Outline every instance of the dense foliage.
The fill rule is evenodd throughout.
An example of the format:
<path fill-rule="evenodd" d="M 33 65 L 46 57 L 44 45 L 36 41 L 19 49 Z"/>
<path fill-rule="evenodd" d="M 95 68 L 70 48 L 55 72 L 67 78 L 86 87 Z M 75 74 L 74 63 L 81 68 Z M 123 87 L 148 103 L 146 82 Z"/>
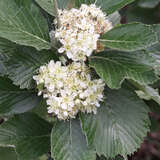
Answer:
<path fill-rule="evenodd" d="M 145 9 L 138 8 L 153 8 L 157 6 L 159 1 L 151 2 L 147 0 L 138 1 L 129 6 L 128 10 L 124 9 L 119 13 L 119 10 L 134 1 L 134 0 L 51 0 L 1 0 L 0 3 L 0 115 L 2 119 L 2 123 L 0 126 L 0 156 L 5 160 L 45 160 L 48 158 L 54 158 L 54 160 L 95 160 L 112 159 L 116 160 L 123 159 L 127 159 L 127 156 L 133 154 L 141 145 L 150 130 L 153 130 L 154 120 L 150 118 L 148 112 L 155 109 L 159 111 L 160 99 L 158 91 L 159 86 L 160 64 L 159 48 L 160 36 L 160 24 L 152 24 L 158 22 L 156 18 L 148 22 L 149 17 L 146 19 L 140 11 L 146 13 Z M 104 98 L 99 107 L 94 114 L 89 111 L 86 114 L 87 106 L 75 114 L 73 119 L 61 120 L 52 114 L 48 114 L 46 100 L 38 92 L 46 92 L 43 85 L 37 85 L 33 78 L 39 72 L 39 68 L 48 64 L 52 61 L 61 61 L 62 65 L 72 64 L 72 60 L 64 54 L 60 54 L 58 49 L 62 46 L 55 37 L 55 29 L 57 29 L 59 20 L 58 9 L 63 9 L 80 8 L 82 4 L 94 4 L 107 14 L 108 21 L 112 22 L 113 28 L 105 33 L 100 35 L 98 42 L 99 50 L 94 50 L 93 54 L 86 57 L 84 63 L 91 71 L 91 77 L 102 79 L 105 83 Z M 121 16 L 125 18 L 126 24 L 120 24 Z M 57 23 L 53 23 L 56 19 Z"/>

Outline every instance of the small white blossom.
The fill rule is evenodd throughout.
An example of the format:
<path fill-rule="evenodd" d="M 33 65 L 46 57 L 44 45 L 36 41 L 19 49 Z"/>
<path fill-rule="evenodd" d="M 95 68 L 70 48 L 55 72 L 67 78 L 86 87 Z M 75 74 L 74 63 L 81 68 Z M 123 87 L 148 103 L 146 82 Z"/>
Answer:
<path fill-rule="evenodd" d="M 62 66 L 61 62 L 55 62 L 52 60 L 45 66 L 40 67 L 39 72 L 40 73 L 32 78 L 36 81 L 37 85 L 43 85 L 43 88 L 39 90 L 38 96 L 39 95 L 43 94 L 43 97 L 47 99 L 48 111 L 48 113 L 56 115 L 59 119 L 63 119 L 64 120 L 70 118 L 75 118 L 76 114 L 80 111 L 84 112 L 91 113 L 91 112 L 96 113 L 101 101 L 103 101 L 103 92 L 105 84 L 104 84 L 103 80 L 99 79 L 92 80 L 90 75 L 89 72 L 89 68 L 83 63 L 78 62 L 74 62 L 70 64 L 67 66 Z"/>
<path fill-rule="evenodd" d="M 85 61 L 87 56 L 88 57 L 91 55 L 93 51 L 97 49 L 97 42 L 101 34 L 102 34 L 112 29 L 112 23 L 107 19 L 106 14 L 102 12 L 100 8 L 97 8 L 95 4 L 90 5 L 90 6 L 83 4 L 82 4 L 79 10 L 74 8 L 70 10 L 59 10 L 59 16 L 61 24 L 60 28 L 56 30 L 55 37 L 62 43 L 62 47 L 57 52 L 61 53 L 65 52 L 68 58 L 73 60 L 74 61 L 81 61 L 79 60 Z M 57 23 L 56 20 L 55 23 Z"/>

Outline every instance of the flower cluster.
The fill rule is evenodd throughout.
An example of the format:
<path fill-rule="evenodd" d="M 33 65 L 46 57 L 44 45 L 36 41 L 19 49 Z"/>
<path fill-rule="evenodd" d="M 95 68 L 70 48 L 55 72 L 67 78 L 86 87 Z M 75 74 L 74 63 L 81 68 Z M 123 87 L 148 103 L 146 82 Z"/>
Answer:
<path fill-rule="evenodd" d="M 59 61 L 55 62 L 53 61 L 54 60 L 50 61 L 48 65 L 42 66 L 41 66 L 39 70 L 39 74 L 33 77 L 36 81 L 38 86 L 44 86 L 39 90 L 39 94 L 40 96 L 43 92 L 43 97 L 47 99 L 47 105 L 49 105 L 48 109 L 48 113 L 52 113 L 58 117 L 59 119 L 63 119 L 64 120 L 70 118 L 75 118 L 76 114 L 80 111 L 89 113 L 93 112 L 96 113 L 101 101 L 103 100 L 103 96 L 104 84 L 103 80 L 99 79 L 92 80 L 90 75 L 89 72 L 89 68 L 83 63 L 78 62 L 74 62 L 70 64 L 67 66 L 62 66 L 61 62 Z"/>
<path fill-rule="evenodd" d="M 112 29 L 112 24 L 107 18 L 105 14 L 98 8 L 93 4 L 89 6 L 84 4 L 82 4 L 79 10 L 74 8 L 70 10 L 59 10 L 59 17 L 61 25 L 59 29 L 56 30 L 55 38 L 56 37 L 62 43 L 62 47 L 58 50 L 60 54 L 61 53 L 65 52 L 68 58 L 73 60 L 74 61 L 81 61 L 79 60 L 85 61 L 87 55 L 87 57 L 91 55 L 93 51 L 97 49 L 97 42 L 101 34 L 102 34 Z"/>
<path fill-rule="evenodd" d="M 44 94 L 42 96 L 48 100 L 46 100 L 48 107 L 48 113 L 55 115 L 60 119 L 64 120 L 70 118 L 75 118 L 75 117 L 79 111 L 84 112 L 96 114 L 98 106 L 100 108 L 100 102 L 103 101 L 103 92 L 105 84 L 102 79 L 96 79 L 92 80 L 89 69 L 85 64 L 86 57 L 90 56 L 94 50 L 98 50 L 98 40 L 100 35 L 108 31 L 112 28 L 112 24 L 108 20 L 105 14 L 98 8 L 94 4 L 89 6 L 83 4 L 80 9 L 62 10 L 64 11 L 59 10 L 59 15 L 61 26 L 56 30 L 55 37 L 62 43 L 62 47 L 57 52 L 61 53 L 65 52 L 69 59 L 74 61 L 68 65 L 64 65 L 59 61 L 55 62 L 52 60 L 46 66 L 41 66 L 39 70 L 39 74 L 33 77 L 37 84 L 39 91 L 38 95 Z"/>

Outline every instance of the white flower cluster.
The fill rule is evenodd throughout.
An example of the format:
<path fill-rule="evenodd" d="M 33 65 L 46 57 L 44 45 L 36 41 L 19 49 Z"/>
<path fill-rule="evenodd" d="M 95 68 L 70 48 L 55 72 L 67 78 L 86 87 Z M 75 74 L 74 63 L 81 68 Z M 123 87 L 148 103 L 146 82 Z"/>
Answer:
<path fill-rule="evenodd" d="M 100 107 L 100 103 L 103 99 L 103 92 L 105 84 L 104 84 L 103 80 L 99 79 L 91 80 L 91 77 L 89 73 L 89 68 L 84 64 L 86 63 L 74 62 L 72 63 L 67 66 L 62 66 L 61 62 L 60 61 L 55 62 L 53 61 L 54 60 L 50 61 L 48 65 L 42 66 L 41 66 L 39 70 L 39 74 L 33 77 L 34 80 L 36 80 L 38 86 L 44 85 L 43 86 L 39 91 L 39 95 L 43 94 L 43 97 L 47 99 L 47 105 L 49 105 L 48 109 L 48 113 L 50 113 L 56 115 L 59 119 L 63 119 L 64 120 L 70 118 L 75 118 L 76 114 L 80 111 L 89 113 L 93 112 L 96 114 L 97 110 L 97 107 Z"/>
<path fill-rule="evenodd" d="M 55 38 L 56 37 L 62 43 L 62 47 L 58 50 L 60 54 L 61 53 L 66 52 L 66 54 L 68 58 L 73 60 L 74 61 L 78 61 L 82 60 L 85 61 L 87 55 L 87 57 L 91 55 L 93 51 L 97 49 L 97 42 L 101 34 L 102 34 L 112 29 L 112 23 L 107 19 L 106 15 L 102 12 L 100 8 L 97 8 L 95 4 L 90 5 L 90 6 L 83 4 L 82 4 L 79 10 L 74 8 L 70 10 L 59 10 L 59 17 L 61 25 L 59 29 L 56 30 Z M 56 20 L 55 23 L 57 23 Z"/>

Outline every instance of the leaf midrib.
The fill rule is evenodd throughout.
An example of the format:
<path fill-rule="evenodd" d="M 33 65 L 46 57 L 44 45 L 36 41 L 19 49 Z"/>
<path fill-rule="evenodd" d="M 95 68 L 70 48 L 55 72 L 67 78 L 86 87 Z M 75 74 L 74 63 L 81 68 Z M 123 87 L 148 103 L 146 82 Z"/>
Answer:
<path fill-rule="evenodd" d="M 91 56 L 90 59 L 95 59 L 93 58 L 97 59 L 96 58 L 104 60 L 109 61 L 113 63 L 122 67 L 122 68 L 126 68 L 128 70 L 132 72 L 134 72 L 139 73 L 133 69 L 129 68 L 122 64 L 117 62 L 118 61 L 115 61 L 106 57 L 95 56 Z M 152 70 L 150 69 L 147 70 L 142 72 L 141 70 L 141 74 L 142 73 Z M 93 66 L 95 65 L 90 65 Z"/>
<path fill-rule="evenodd" d="M 115 40 L 103 39 L 99 39 L 100 41 L 105 42 L 119 43 L 133 43 L 138 44 L 142 42 L 133 41 L 129 41 L 125 40 L 127 41 L 122 40 L 124 41 L 119 40 Z M 158 41 L 154 41 L 156 42 L 150 44 L 149 46 L 153 45 L 157 43 L 158 43 Z"/>
<path fill-rule="evenodd" d="M 73 152 L 72 139 L 72 123 L 70 119 L 69 126 L 69 130 L 70 144 L 70 148 L 71 150 L 70 155 L 72 159 L 73 160 L 73 155 L 72 150 Z"/>
<path fill-rule="evenodd" d="M 5 24 L 4 25 L 11 27 L 12 27 L 20 32 L 21 32 L 30 36 L 43 42 L 47 44 L 48 44 L 49 47 L 49 42 L 44 40 L 44 39 L 41 38 L 36 35 L 32 34 L 17 27 L 12 26 L 14 25 Z M 4 21 L 2 22 L 4 23 Z"/>

